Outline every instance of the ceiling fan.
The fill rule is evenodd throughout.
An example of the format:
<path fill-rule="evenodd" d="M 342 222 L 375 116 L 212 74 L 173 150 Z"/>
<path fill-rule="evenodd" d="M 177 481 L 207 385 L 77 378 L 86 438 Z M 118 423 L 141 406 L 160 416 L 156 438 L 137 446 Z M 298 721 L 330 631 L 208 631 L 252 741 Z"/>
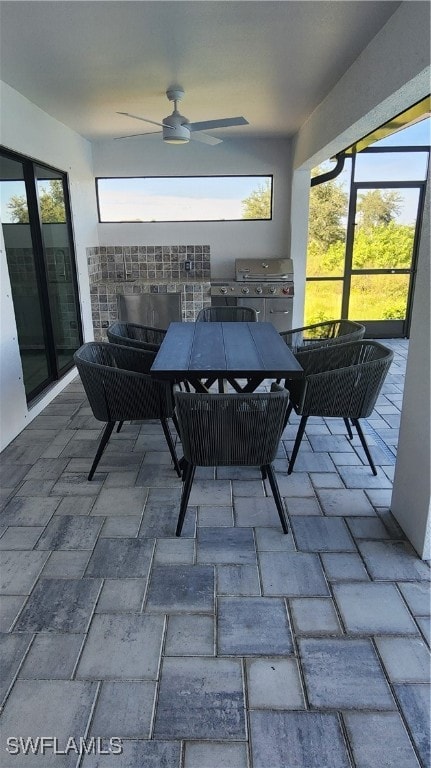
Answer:
<path fill-rule="evenodd" d="M 137 136 L 148 135 L 151 133 L 162 133 L 164 142 L 175 144 L 182 144 L 187 143 L 190 139 L 199 141 L 206 144 L 213 145 L 221 143 L 221 139 L 210 135 L 204 132 L 209 129 L 247 125 L 248 121 L 243 117 L 236 117 L 192 123 L 178 111 L 177 104 L 184 96 L 184 91 L 180 87 L 168 89 L 166 93 L 168 100 L 174 103 L 174 109 L 171 115 L 169 115 L 160 122 L 149 119 L 126 112 L 118 112 L 116 113 L 162 127 L 162 131 L 154 131 L 118 137 L 116 139 L 125 139 Z"/>

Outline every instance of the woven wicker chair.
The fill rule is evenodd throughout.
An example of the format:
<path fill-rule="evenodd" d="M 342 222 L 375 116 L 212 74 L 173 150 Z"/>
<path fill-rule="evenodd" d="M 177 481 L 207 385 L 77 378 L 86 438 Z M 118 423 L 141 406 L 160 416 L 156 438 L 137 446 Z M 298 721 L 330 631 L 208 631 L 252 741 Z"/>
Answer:
<path fill-rule="evenodd" d="M 336 344 L 345 343 L 362 339 L 366 330 L 364 326 L 356 322 L 344 319 L 339 319 L 293 329 L 291 331 L 281 332 L 280 335 L 294 353 L 298 352 L 304 349 L 311 349 L 324 346 L 331 346 Z"/>
<path fill-rule="evenodd" d="M 300 380 L 286 382 L 290 392 L 290 399 L 286 417 L 286 424 L 293 408 L 301 418 L 288 468 L 288 475 L 292 472 L 306 425 L 309 416 L 330 417 L 343 417 L 350 440 L 353 436 L 350 423 L 355 427 L 373 473 L 377 474 L 367 443 L 358 419 L 368 417 L 371 413 L 393 359 L 393 352 L 378 342 L 361 340 L 333 346 L 300 351 L 296 355 L 298 361 L 304 369 L 305 377 Z"/>
<path fill-rule="evenodd" d="M 181 477 L 181 473 L 167 419 L 171 416 L 176 424 L 171 384 L 154 380 L 149 371 L 155 357 L 155 353 L 147 350 L 138 350 L 131 347 L 99 342 L 90 342 L 83 345 L 73 356 L 95 418 L 107 423 L 88 477 L 91 480 L 117 421 L 121 423 L 126 420 L 160 420 L 167 443 L 177 474 Z"/>
<path fill-rule="evenodd" d="M 214 306 L 201 309 L 196 318 L 196 322 L 257 322 L 258 319 L 256 310 L 253 308 L 245 306 Z"/>
<path fill-rule="evenodd" d="M 186 512 L 196 466 L 260 466 L 263 478 L 268 477 L 284 534 L 288 532 L 288 528 L 277 482 L 271 463 L 275 457 L 283 429 L 288 401 L 288 393 L 283 387 L 277 387 L 277 391 L 269 393 L 236 394 L 206 394 L 181 392 L 176 388 L 174 394 L 179 431 L 184 453 L 184 484 L 177 526 L 175 535 L 180 536 Z"/>
<path fill-rule="evenodd" d="M 108 339 L 111 343 L 143 349 L 157 352 L 166 334 L 166 330 L 138 324 L 117 321 L 111 324 L 107 330 L 107 335 Z"/>

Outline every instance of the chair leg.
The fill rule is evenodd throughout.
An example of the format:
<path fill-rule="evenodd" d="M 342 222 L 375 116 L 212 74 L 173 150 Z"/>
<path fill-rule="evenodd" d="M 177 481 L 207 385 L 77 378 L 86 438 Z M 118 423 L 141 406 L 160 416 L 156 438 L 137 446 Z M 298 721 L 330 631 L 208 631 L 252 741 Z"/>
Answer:
<path fill-rule="evenodd" d="M 289 401 L 287 408 L 283 426 L 283 430 L 285 429 L 288 423 L 291 413 L 293 409 L 293 404 Z"/>
<path fill-rule="evenodd" d="M 295 462 L 300 445 L 305 429 L 308 417 L 304 415 L 301 418 L 300 424 L 297 433 L 294 446 L 288 467 L 288 474 L 292 473 Z"/>
<path fill-rule="evenodd" d="M 351 428 L 350 423 L 348 418 L 344 418 L 344 421 L 348 435 L 349 439 L 352 440 L 353 438 L 353 434 Z"/>
<path fill-rule="evenodd" d="M 285 516 L 284 508 L 275 474 L 272 465 L 267 465 L 261 469 L 265 470 L 267 474 L 277 509 L 280 519 L 283 531 L 286 535 L 288 532 L 288 527 Z"/>
<path fill-rule="evenodd" d="M 120 432 L 122 427 L 124 423 L 124 421 L 120 421 L 118 424 L 116 432 L 118 433 Z"/>
<path fill-rule="evenodd" d="M 267 471 L 265 466 L 260 467 L 260 469 L 263 482 L 264 481 L 267 479 Z"/>
<path fill-rule="evenodd" d="M 115 421 L 107 423 L 105 428 L 94 460 L 89 474 L 88 476 L 88 480 L 91 481 L 93 477 L 101 457 L 112 433 L 113 429 L 115 425 Z"/>
<path fill-rule="evenodd" d="M 168 446 L 174 465 L 176 471 L 178 476 L 181 477 L 181 470 L 175 450 L 174 444 L 172 438 L 167 422 L 167 420 L 163 418 L 164 419 L 160 419 L 165 436 Z"/>
<path fill-rule="evenodd" d="M 177 523 L 176 532 L 176 536 L 179 537 L 181 533 L 187 508 L 196 467 L 188 462 L 184 472 L 184 484 L 180 507 L 180 511 Z"/>
<path fill-rule="evenodd" d="M 176 431 L 178 435 L 179 436 L 180 436 L 179 429 L 179 424 L 175 412 L 173 412 L 171 417 Z"/>
<path fill-rule="evenodd" d="M 367 443 L 358 419 L 352 419 L 352 423 L 356 428 L 363 448 L 373 473 L 373 475 L 377 475 L 377 471 L 371 456 L 371 454 Z"/>

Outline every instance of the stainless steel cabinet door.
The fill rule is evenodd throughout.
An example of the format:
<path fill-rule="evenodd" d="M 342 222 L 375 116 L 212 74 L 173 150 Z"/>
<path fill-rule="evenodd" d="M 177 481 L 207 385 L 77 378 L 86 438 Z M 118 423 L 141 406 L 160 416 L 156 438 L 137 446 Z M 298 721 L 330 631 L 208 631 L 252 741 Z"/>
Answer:
<path fill-rule="evenodd" d="M 265 299 L 266 307 L 265 320 L 272 323 L 278 331 L 289 331 L 292 327 L 293 298 L 285 298 L 275 298 Z"/>
<path fill-rule="evenodd" d="M 168 293 L 166 294 L 136 294 L 128 295 L 118 294 L 117 298 L 118 304 L 118 316 L 121 321 L 136 323 L 161 328 L 167 328 L 171 322 L 176 322 L 181 321 L 181 293 Z"/>

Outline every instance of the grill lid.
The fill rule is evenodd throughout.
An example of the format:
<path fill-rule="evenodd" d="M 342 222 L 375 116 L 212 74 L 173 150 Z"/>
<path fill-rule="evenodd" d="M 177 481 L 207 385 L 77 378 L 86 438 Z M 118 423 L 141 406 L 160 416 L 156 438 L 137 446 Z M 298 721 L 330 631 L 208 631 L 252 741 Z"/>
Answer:
<path fill-rule="evenodd" d="M 291 259 L 277 259 L 271 258 L 269 259 L 237 259 L 235 263 L 235 277 L 236 281 L 251 281 L 255 280 L 264 281 L 274 281 L 278 280 L 287 281 L 293 281 L 293 263 Z"/>

